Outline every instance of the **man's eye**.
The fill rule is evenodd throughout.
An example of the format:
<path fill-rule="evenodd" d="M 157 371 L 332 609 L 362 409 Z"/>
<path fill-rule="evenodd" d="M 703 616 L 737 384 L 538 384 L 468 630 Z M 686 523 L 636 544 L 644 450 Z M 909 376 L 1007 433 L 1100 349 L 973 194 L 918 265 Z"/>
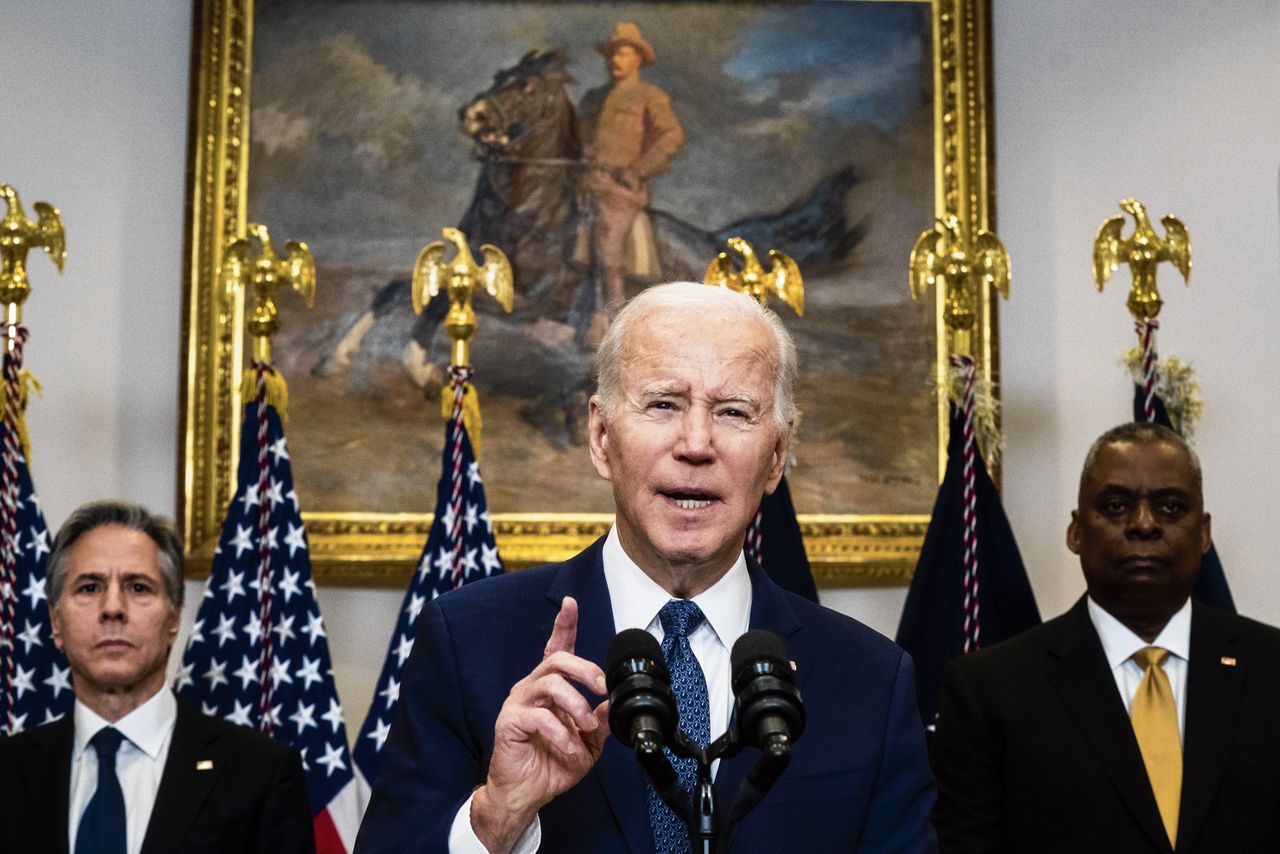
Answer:
<path fill-rule="evenodd" d="M 1127 503 L 1119 499 L 1112 499 L 1105 502 L 1102 506 L 1102 513 L 1109 515 L 1116 515 L 1124 513 L 1127 509 Z"/>
<path fill-rule="evenodd" d="M 673 402 L 668 401 L 654 401 L 649 404 L 649 409 L 670 410 L 674 408 Z"/>
<path fill-rule="evenodd" d="M 1160 503 L 1157 508 L 1158 512 L 1167 517 L 1175 517 L 1183 515 L 1187 510 L 1186 504 L 1177 500 L 1169 500 Z"/>

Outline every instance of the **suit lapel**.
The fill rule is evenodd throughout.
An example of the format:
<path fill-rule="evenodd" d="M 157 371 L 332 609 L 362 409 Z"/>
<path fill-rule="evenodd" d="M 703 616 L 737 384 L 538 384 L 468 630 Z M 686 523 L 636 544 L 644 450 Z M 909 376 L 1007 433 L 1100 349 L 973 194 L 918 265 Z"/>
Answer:
<path fill-rule="evenodd" d="M 55 820 L 51 822 L 35 822 L 44 828 L 44 840 L 39 850 L 44 850 L 58 854 L 67 854 L 69 847 L 68 828 L 71 760 L 74 741 L 74 712 L 70 711 L 59 720 L 34 732 L 35 749 L 30 754 L 32 760 L 25 769 L 26 785 L 30 786 L 31 791 L 43 794 Z"/>
<path fill-rule="evenodd" d="M 573 596 L 579 605 L 579 621 L 575 654 L 603 666 L 607 645 L 615 634 L 611 602 L 603 572 L 602 539 L 566 564 L 564 571 L 558 573 L 548 592 L 548 597 L 554 607 L 543 634 L 549 636 L 556 613 L 564 596 Z M 647 810 L 647 800 L 643 774 L 631 751 L 610 735 L 597 763 L 589 774 L 600 785 L 629 846 L 638 851 L 653 852 L 653 845 Z"/>
<path fill-rule="evenodd" d="M 1236 633 L 1214 613 L 1193 602 L 1184 737 L 1183 785 L 1178 834 L 1179 848 L 1189 848 L 1202 826 L 1219 784 L 1234 736 L 1248 663 L 1247 655 Z"/>
<path fill-rule="evenodd" d="M 760 568 L 748 558 L 748 567 L 752 581 L 752 604 L 749 628 L 772 631 L 786 640 L 802 628 L 802 624 L 781 588 L 771 581 Z M 742 781 L 753 766 L 759 754 L 756 750 L 744 750 L 735 756 L 722 760 L 717 770 L 715 782 L 721 815 L 726 815 Z M 798 661 L 795 681 L 802 692 L 813 662 Z M 791 650 L 793 657 L 797 653 Z"/>
<path fill-rule="evenodd" d="M 226 758 L 219 748 L 216 729 L 199 713 L 179 698 L 175 727 L 157 796 L 142 847 L 142 854 L 157 854 L 179 850 L 186 835 L 224 769 Z M 211 768 L 205 768 L 206 761 L 213 764 Z"/>
<path fill-rule="evenodd" d="M 1161 849 L 1168 850 L 1169 846 L 1133 730 L 1099 640 L 1087 612 L 1086 600 L 1082 598 L 1067 614 L 1061 635 L 1049 646 L 1046 676 L 1061 696 L 1063 705 L 1095 752 L 1095 756 L 1137 822 Z"/>

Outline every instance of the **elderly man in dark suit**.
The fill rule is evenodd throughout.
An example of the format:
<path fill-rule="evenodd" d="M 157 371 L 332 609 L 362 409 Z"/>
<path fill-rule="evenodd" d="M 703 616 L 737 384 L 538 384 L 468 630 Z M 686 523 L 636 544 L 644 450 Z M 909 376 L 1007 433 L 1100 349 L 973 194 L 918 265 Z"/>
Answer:
<path fill-rule="evenodd" d="M 630 750 L 610 736 L 602 664 L 609 639 L 623 628 L 646 629 L 661 641 L 669 669 L 684 674 L 676 697 L 681 728 L 703 743 L 727 731 L 732 711 L 728 650 L 747 629 L 768 629 L 784 637 L 809 719 L 786 773 L 739 827 L 734 852 L 822 851 L 917 852 L 936 849 L 928 814 L 935 796 L 916 707 L 911 662 L 903 651 L 865 626 L 779 588 L 743 556 L 744 533 L 764 493 L 778 485 L 794 420 L 795 347 L 778 318 L 744 295 L 688 282 L 648 288 L 618 315 L 599 351 L 597 393 L 589 402 L 590 452 L 597 473 L 611 483 L 618 514 L 610 534 L 566 563 L 524 570 L 464 587 L 438 598 L 424 610 L 383 762 L 355 849 L 360 853 L 441 851 L 688 852 L 690 840 L 647 783 Z M 727 803 L 760 754 L 752 748 L 719 764 L 714 786 Z"/>
<path fill-rule="evenodd" d="M 310 807 L 298 753 L 256 732 L 207 716 L 178 700 L 164 685 L 167 656 L 177 634 L 183 595 L 182 548 L 174 529 L 139 506 L 116 502 L 95 502 L 76 509 L 58 533 L 49 558 L 48 595 L 54 640 L 69 660 L 76 700 L 72 715 L 0 741 L 0 850 L 84 854 L 166 854 L 173 852 L 249 852 L 310 854 L 314 849 Z"/>
<path fill-rule="evenodd" d="M 1280 630 L 1189 600 L 1201 556 L 1210 545 L 1210 518 L 1203 508 L 1201 471 L 1196 455 L 1181 436 L 1161 426 L 1140 423 L 1120 425 L 1099 437 L 1087 456 L 1067 537 L 1068 548 L 1080 557 L 1088 592 L 1069 612 L 1016 638 L 951 663 L 946 671 L 932 756 L 940 787 L 934 819 L 943 852 L 1126 852 L 1202 852 L 1208 854 L 1280 851 Z"/>

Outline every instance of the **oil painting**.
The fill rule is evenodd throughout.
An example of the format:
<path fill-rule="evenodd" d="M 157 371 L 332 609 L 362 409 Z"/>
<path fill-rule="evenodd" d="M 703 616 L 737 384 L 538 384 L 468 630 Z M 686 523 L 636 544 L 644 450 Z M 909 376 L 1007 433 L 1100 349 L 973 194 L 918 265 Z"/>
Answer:
<path fill-rule="evenodd" d="M 509 254 L 515 277 L 515 305 L 509 314 L 477 292 L 478 332 L 470 349 L 484 420 L 483 476 L 494 518 L 591 517 L 612 510 L 610 488 L 592 470 L 584 442 L 593 351 L 621 301 L 655 282 L 700 279 L 730 237 L 742 237 L 762 256 L 774 248 L 794 257 L 804 278 L 804 314 L 774 303 L 800 348 L 799 420 L 787 478 L 801 519 L 905 518 L 922 530 L 939 473 L 937 306 L 912 302 L 907 288 L 906 255 L 939 208 L 938 10 L 932 2 L 381 2 L 377 0 L 256 0 L 251 9 L 251 80 L 244 105 L 244 217 L 312 247 L 319 277 L 314 310 L 284 298 L 273 360 L 289 382 L 291 417 L 286 429 L 303 509 L 326 518 L 431 513 L 442 436 L 439 397 L 450 357 L 442 297 L 414 315 L 408 279 L 417 253 L 449 226 L 463 230 L 473 251 L 490 242 Z"/>

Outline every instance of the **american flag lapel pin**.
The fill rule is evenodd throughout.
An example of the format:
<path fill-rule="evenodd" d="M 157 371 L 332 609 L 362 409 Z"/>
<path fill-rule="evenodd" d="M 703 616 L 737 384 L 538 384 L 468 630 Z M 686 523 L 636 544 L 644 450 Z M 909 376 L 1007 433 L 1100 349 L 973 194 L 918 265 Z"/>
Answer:
<path fill-rule="evenodd" d="M 214 764 L 211 759 L 204 759 L 196 761 L 196 771 L 206 771 L 213 770 Z"/>

